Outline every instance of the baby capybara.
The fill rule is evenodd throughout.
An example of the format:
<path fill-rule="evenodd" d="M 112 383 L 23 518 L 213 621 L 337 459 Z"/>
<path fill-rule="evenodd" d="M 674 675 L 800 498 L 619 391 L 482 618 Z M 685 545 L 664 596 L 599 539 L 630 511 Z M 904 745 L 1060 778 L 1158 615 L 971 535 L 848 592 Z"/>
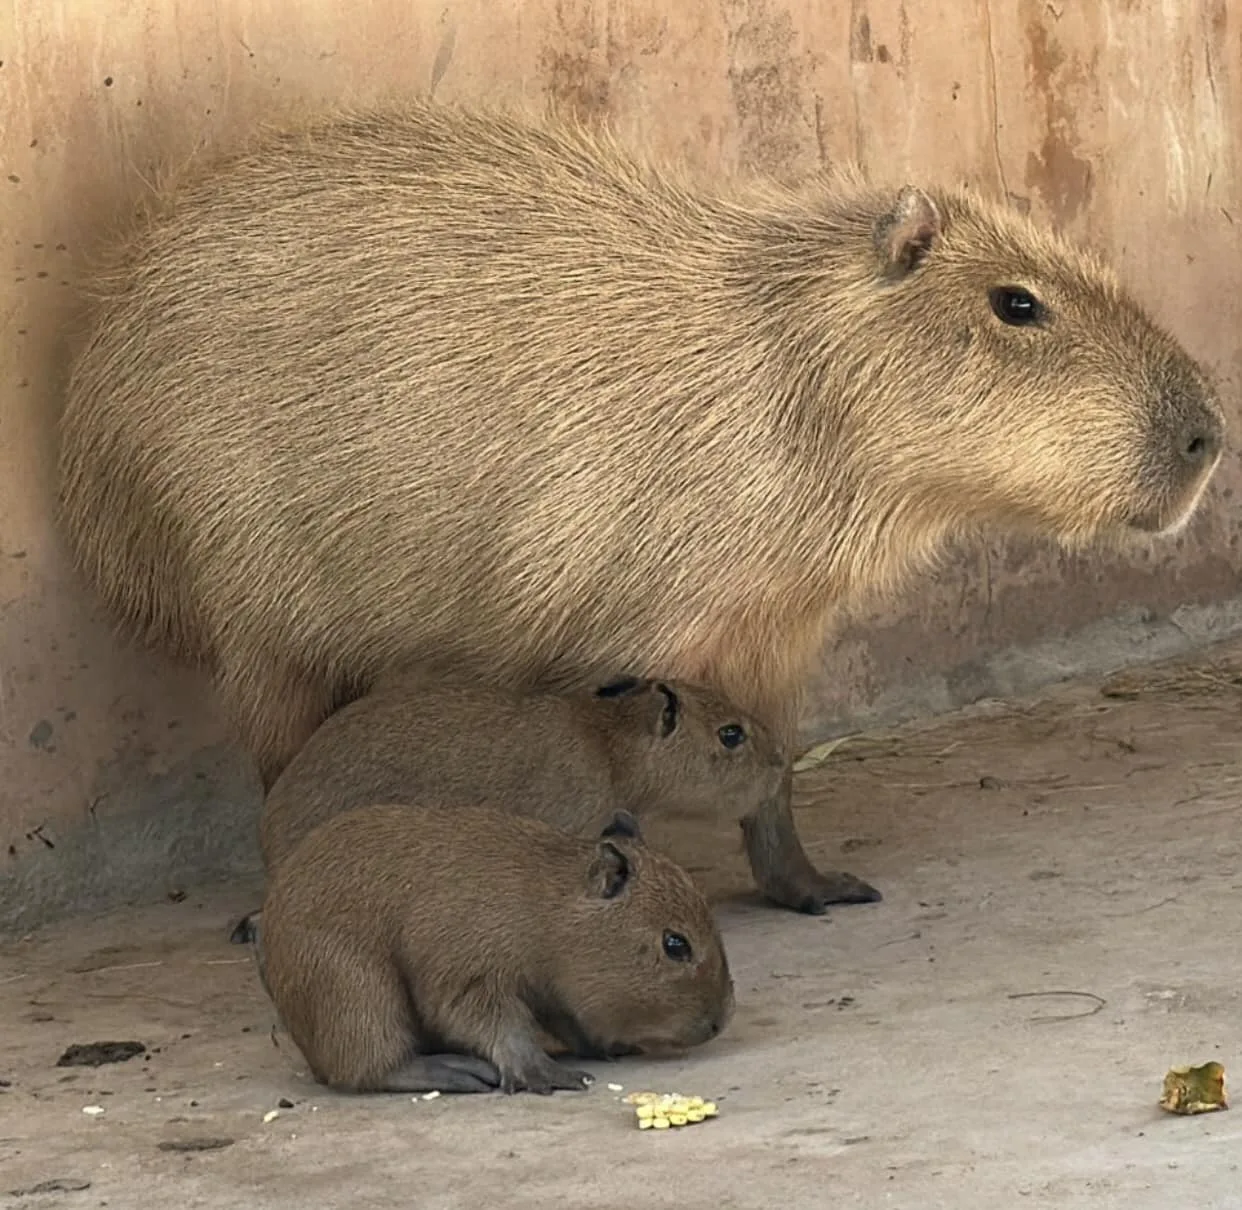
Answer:
<path fill-rule="evenodd" d="M 496 809 L 379 804 L 338 814 L 305 837 L 273 874 L 256 940 L 260 975 L 280 1016 L 318 1081 L 346 1091 L 454 1092 L 582 1089 L 591 1077 L 552 1059 L 540 1042 L 544 1036 L 582 1058 L 690 1048 L 714 1038 L 732 1018 L 734 991 L 723 945 L 706 901 L 683 869 L 644 846 L 634 817 L 619 812 L 596 839 L 573 838 L 541 822 Z"/>

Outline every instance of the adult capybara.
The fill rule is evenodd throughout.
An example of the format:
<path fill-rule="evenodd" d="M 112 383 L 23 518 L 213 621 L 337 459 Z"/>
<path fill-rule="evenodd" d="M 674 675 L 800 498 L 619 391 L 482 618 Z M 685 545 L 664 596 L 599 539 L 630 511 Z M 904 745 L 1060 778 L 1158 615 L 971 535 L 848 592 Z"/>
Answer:
<path fill-rule="evenodd" d="M 308 833 L 333 815 L 373 802 L 434 802 L 447 808 L 487 803 L 578 835 L 594 835 L 618 809 L 641 819 L 648 814 L 717 815 L 724 811 L 745 820 L 762 810 L 772 798 L 789 792 L 788 755 L 766 728 L 711 691 L 682 683 L 619 678 L 594 690 L 560 693 L 516 693 L 503 687 L 437 682 L 404 672 L 383 676 L 367 694 L 331 714 L 287 765 L 264 800 L 259 832 L 264 865 L 271 871 Z M 821 874 L 823 902 L 795 906 L 821 913 L 826 903 L 873 902 L 881 892 L 848 873 L 832 871 Z M 758 888 L 779 904 L 789 903 L 794 892 L 770 850 L 747 848 Z"/>
<path fill-rule="evenodd" d="M 1099 536 L 1169 532 L 1186 522 L 1219 459 L 1225 430 L 1213 387 L 1179 344 L 1150 320 L 1104 265 L 1002 206 L 959 189 L 875 188 L 847 176 L 795 189 L 741 182 L 712 191 L 579 128 L 423 103 L 320 118 L 260 137 L 254 146 L 174 182 L 98 281 L 94 325 L 73 366 L 63 424 L 63 523 L 78 561 L 116 615 L 150 640 L 210 667 L 267 787 L 328 713 L 398 661 L 447 668 L 496 684 L 576 686 L 617 669 L 711 685 L 776 729 L 791 732 L 802 683 L 833 620 L 899 585 L 956 534 L 991 525 L 1081 544 Z M 801 881 L 799 901 L 823 900 L 787 809 L 775 806 L 751 820 L 752 831 Z"/>
<path fill-rule="evenodd" d="M 456 1091 L 581 1089 L 591 1078 L 552 1059 L 540 1043 L 541 1034 L 579 1057 L 609 1058 L 644 1051 L 688 1048 L 706 1042 L 728 1025 L 735 997 L 724 948 L 706 901 L 682 868 L 644 846 L 634 817 L 619 811 L 596 839 L 581 839 L 499 809 L 398 806 L 363 806 L 334 817 L 305 837 L 273 874 L 256 942 L 260 974 L 278 1012 L 318 1081 L 347 1091 Z"/>

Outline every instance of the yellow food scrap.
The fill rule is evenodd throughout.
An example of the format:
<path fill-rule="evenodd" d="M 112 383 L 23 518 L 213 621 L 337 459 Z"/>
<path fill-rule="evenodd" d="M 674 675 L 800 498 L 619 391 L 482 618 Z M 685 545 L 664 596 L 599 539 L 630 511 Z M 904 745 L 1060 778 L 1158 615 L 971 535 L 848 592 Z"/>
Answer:
<path fill-rule="evenodd" d="M 657 1129 L 662 1130 L 701 1122 L 708 1118 L 717 1116 L 718 1111 L 715 1102 L 706 1101 L 701 1097 L 687 1097 L 680 1094 L 662 1094 L 651 1092 L 636 1092 L 624 1098 L 625 1102 L 634 1106 L 639 1129 Z"/>
<path fill-rule="evenodd" d="M 1228 1105 L 1225 1086 L 1225 1069 L 1219 1062 L 1212 1061 L 1196 1067 L 1186 1066 L 1171 1069 L 1164 1078 L 1160 1107 L 1169 1113 L 1187 1115 L 1227 1109 Z"/>

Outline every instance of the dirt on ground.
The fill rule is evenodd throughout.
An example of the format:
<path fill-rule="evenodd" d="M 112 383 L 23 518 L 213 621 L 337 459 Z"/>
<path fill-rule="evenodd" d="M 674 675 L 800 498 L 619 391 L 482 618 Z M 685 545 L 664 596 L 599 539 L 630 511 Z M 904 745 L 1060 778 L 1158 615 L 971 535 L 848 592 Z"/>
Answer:
<path fill-rule="evenodd" d="M 271 1011 L 246 950 L 226 943 L 229 923 L 259 902 L 259 885 L 231 886 L 56 926 L 0 947 L 0 1207 L 407 1207 L 706 1207 L 1095 1208 L 1242 1207 L 1242 1115 L 1235 1111 L 1173 1117 L 1156 1106 L 1169 1067 L 1219 1060 L 1230 1077 L 1242 1062 L 1242 828 L 1242 644 L 1184 662 L 1063 687 L 1030 703 L 987 704 L 923 725 L 845 740 L 799 780 L 799 825 L 815 861 L 854 872 L 882 888 L 885 901 L 809 919 L 760 904 L 753 895 L 734 823 L 707 830 L 673 822 L 651 834 L 697 872 L 718 902 L 739 996 L 737 1019 L 722 1038 L 678 1061 L 597 1063 L 591 1091 L 550 1097 L 346 1097 L 317 1088 Z M 702 1095 L 717 1101 L 718 1118 L 676 1130 L 639 1131 L 625 1094 L 641 1089 Z M 59 1067 L 70 1046 L 139 1043 L 86 1053 Z"/>

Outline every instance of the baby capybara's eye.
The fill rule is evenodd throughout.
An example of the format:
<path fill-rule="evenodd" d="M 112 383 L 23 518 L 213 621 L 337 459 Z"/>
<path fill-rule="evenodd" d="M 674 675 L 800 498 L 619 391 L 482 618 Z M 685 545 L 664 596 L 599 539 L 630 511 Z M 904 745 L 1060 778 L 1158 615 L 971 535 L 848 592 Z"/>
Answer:
<path fill-rule="evenodd" d="M 746 740 L 746 731 L 740 724 L 729 724 L 718 728 L 718 738 L 724 747 L 731 750 L 740 747 Z"/>
<path fill-rule="evenodd" d="M 692 957 L 692 948 L 688 940 L 681 934 L 666 930 L 663 936 L 663 949 L 666 956 L 675 961 L 684 962 L 690 961 Z"/>

